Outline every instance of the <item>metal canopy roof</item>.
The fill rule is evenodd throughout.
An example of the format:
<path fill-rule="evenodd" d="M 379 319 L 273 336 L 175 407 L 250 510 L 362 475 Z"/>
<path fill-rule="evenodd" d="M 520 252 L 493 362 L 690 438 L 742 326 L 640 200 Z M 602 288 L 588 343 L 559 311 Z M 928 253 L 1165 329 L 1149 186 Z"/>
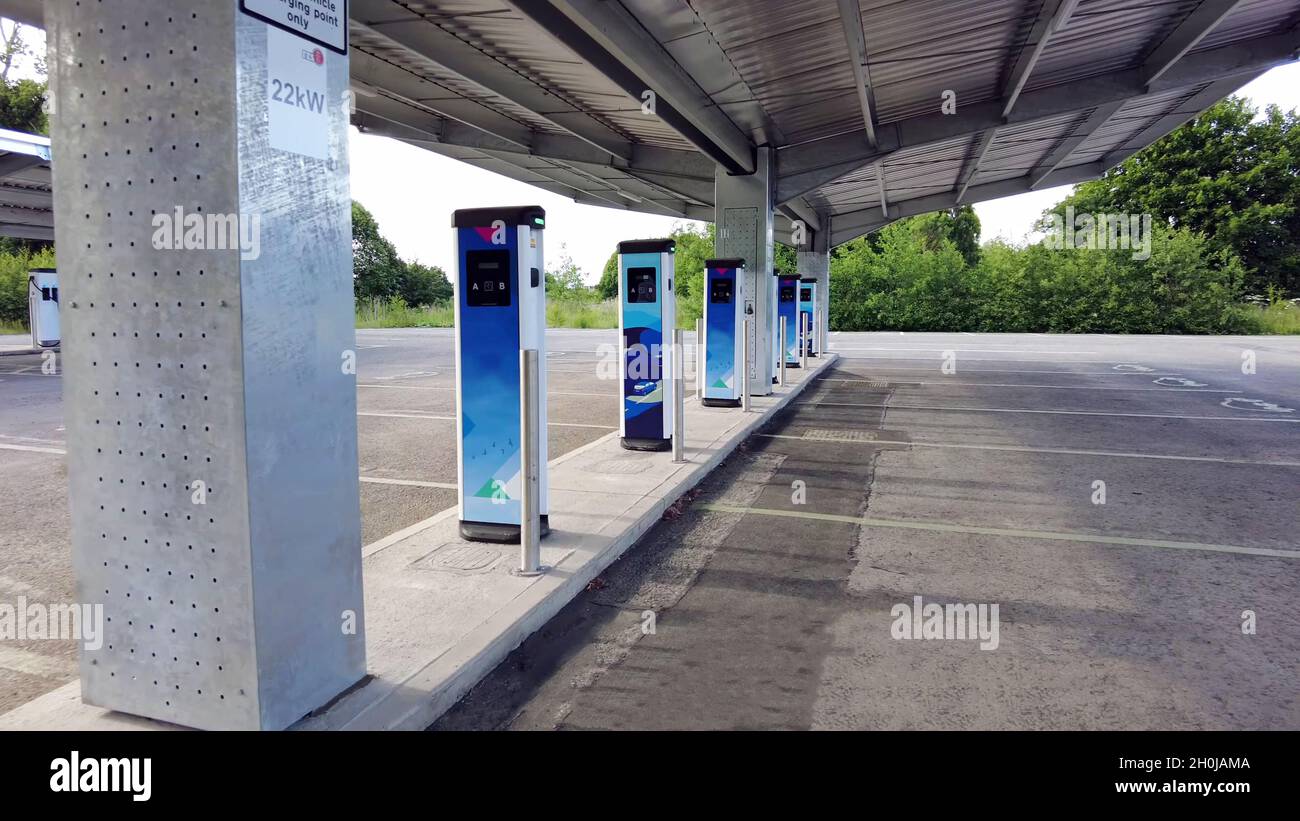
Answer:
<path fill-rule="evenodd" d="M 1094 178 L 1266 71 L 1295 59 L 1300 48 L 1300 0 L 696 0 L 350 0 L 352 61 L 357 125 L 589 204 L 706 220 L 713 219 L 715 167 L 740 174 L 754 170 L 756 145 L 776 148 L 778 207 L 839 244 L 902 217 Z M 0 0 L 0 12 L 38 23 L 34 0 Z M 654 114 L 642 113 L 646 90 L 656 93 Z M 940 108 L 948 91 L 955 96 L 955 113 Z"/>
<path fill-rule="evenodd" d="M 0 236 L 53 241 L 53 210 L 50 162 L 50 140 L 45 137 L 0 129 Z"/>

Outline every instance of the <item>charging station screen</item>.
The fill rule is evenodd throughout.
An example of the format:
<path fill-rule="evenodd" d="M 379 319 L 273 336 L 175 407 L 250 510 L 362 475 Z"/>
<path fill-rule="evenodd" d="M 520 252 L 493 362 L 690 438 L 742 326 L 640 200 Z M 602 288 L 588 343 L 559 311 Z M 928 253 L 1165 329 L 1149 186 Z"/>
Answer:
<path fill-rule="evenodd" d="M 802 288 L 801 293 L 800 300 L 803 302 L 812 302 L 812 288 Z"/>
<path fill-rule="evenodd" d="M 505 250 L 484 251 L 480 250 L 466 252 L 467 272 L 466 286 L 467 290 L 467 305 L 471 307 L 502 307 L 511 305 L 510 280 L 510 253 Z"/>
<path fill-rule="evenodd" d="M 717 278 L 712 280 L 710 287 L 710 304 L 731 304 L 734 297 L 734 285 L 732 281 L 728 279 Z"/>
<path fill-rule="evenodd" d="M 779 301 L 783 303 L 791 303 L 795 301 L 795 294 L 796 290 L 794 286 L 782 286 L 779 291 Z"/>
<path fill-rule="evenodd" d="M 628 268 L 628 303 L 653 303 L 657 301 L 655 284 L 657 269 L 648 267 Z"/>

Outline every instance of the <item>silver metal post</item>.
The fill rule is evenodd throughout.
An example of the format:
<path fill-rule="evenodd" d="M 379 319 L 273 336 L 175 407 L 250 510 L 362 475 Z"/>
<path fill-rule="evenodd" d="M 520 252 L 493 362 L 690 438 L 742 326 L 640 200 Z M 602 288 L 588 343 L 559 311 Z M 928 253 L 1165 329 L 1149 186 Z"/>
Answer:
<path fill-rule="evenodd" d="M 679 327 L 673 331 L 673 362 L 674 366 L 673 383 L 673 430 L 672 439 L 673 461 L 678 463 L 685 462 L 685 428 L 684 419 L 685 413 L 684 390 L 685 386 L 684 371 L 684 362 L 685 358 L 683 345 L 684 333 Z"/>
<path fill-rule="evenodd" d="M 750 362 L 752 353 L 750 340 L 751 328 L 753 320 L 748 318 L 743 321 L 742 360 L 740 364 L 741 378 L 742 408 L 743 412 L 749 412 L 751 408 L 750 385 Z"/>
<path fill-rule="evenodd" d="M 779 383 L 782 387 L 786 386 L 786 380 L 787 354 L 788 350 L 787 341 L 787 317 L 781 316 L 779 323 Z"/>
<path fill-rule="evenodd" d="M 810 344 L 808 326 L 809 315 L 800 311 L 799 315 L 800 335 L 800 358 L 801 368 L 806 369 L 808 366 L 808 350 Z"/>
<path fill-rule="evenodd" d="M 698 401 L 702 401 L 704 392 L 704 363 L 702 359 L 704 344 L 704 324 L 703 319 L 696 319 L 696 335 L 694 360 L 696 397 Z"/>
<path fill-rule="evenodd" d="M 521 560 L 519 575 L 531 576 L 543 574 L 547 570 L 541 565 L 540 546 L 541 524 L 540 520 L 539 427 L 540 412 L 539 355 L 536 349 L 520 350 L 520 410 L 521 476 L 523 485 L 521 499 L 520 532 Z"/>

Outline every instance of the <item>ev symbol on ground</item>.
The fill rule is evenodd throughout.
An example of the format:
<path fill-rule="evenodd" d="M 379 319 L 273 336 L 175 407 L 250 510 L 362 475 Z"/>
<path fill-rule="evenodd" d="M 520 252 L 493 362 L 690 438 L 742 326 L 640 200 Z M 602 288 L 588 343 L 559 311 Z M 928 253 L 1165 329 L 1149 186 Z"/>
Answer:
<path fill-rule="evenodd" d="M 1235 410 L 1241 410 L 1276 413 L 1293 413 L 1294 409 L 1263 400 L 1234 397 L 1225 400 L 1220 404 L 1224 407 Z"/>
<path fill-rule="evenodd" d="M 1164 386 L 1173 387 L 1195 388 L 1206 387 L 1205 383 L 1200 383 L 1193 380 L 1181 377 L 1163 377 L 1154 381 L 1153 384 Z"/>
<path fill-rule="evenodd" d="M 1242 610 L 1241 619 L 1241 631 L 1243 635 L 1256 635 L 1256 612 L 1250 609 Z"/>
<path fill-rule="evenodd" d="M 1093 505 L 1102 506 L 1106 505 L 1106 483 L 1102 480 L 1095 480 L 1091 485 L 1093 493 L 1091 499 Z"/>
<path fill-rule="evenodd" d="M 1149 373 L 1153 371 L 1153 369 L 1145 366 L 1129 364 L 1118 364 L 1113 366 L 1112 370 L 1122 372 Z"/>

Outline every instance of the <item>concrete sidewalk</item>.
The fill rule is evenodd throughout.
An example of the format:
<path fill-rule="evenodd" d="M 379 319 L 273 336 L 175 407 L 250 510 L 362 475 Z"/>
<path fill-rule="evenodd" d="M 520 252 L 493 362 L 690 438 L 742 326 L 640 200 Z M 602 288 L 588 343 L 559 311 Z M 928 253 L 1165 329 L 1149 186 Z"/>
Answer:
<path fill-rule="evenodd" d="M 554 569 L 539 578 L 520 578 L 509 573 L 518 562 L 518 547 L 469 543 L 459 539 L 455 508 L 368 547 L 363 562 L 369 680 L 347 695 L 295 725 L 295 729 L 425 729 L 649 530 L 672 504 L 691 489 L 837 358 L 832 354 L 810 362 L 809 370 L 787 370 L 789 385 L 767 397 L 753 399 L 751 413 L 687 403 L 687 463 L 673 464 L 670 454 L 626 451 L 614 433 L 550 462 L 551 534 L 543 543 L 542 560 Z M 61 730 L 170 729 L 170 725 L 115 713 L 81 703 L 77 682 L 54 691 L 0 717 L 0 730 Z"/>

